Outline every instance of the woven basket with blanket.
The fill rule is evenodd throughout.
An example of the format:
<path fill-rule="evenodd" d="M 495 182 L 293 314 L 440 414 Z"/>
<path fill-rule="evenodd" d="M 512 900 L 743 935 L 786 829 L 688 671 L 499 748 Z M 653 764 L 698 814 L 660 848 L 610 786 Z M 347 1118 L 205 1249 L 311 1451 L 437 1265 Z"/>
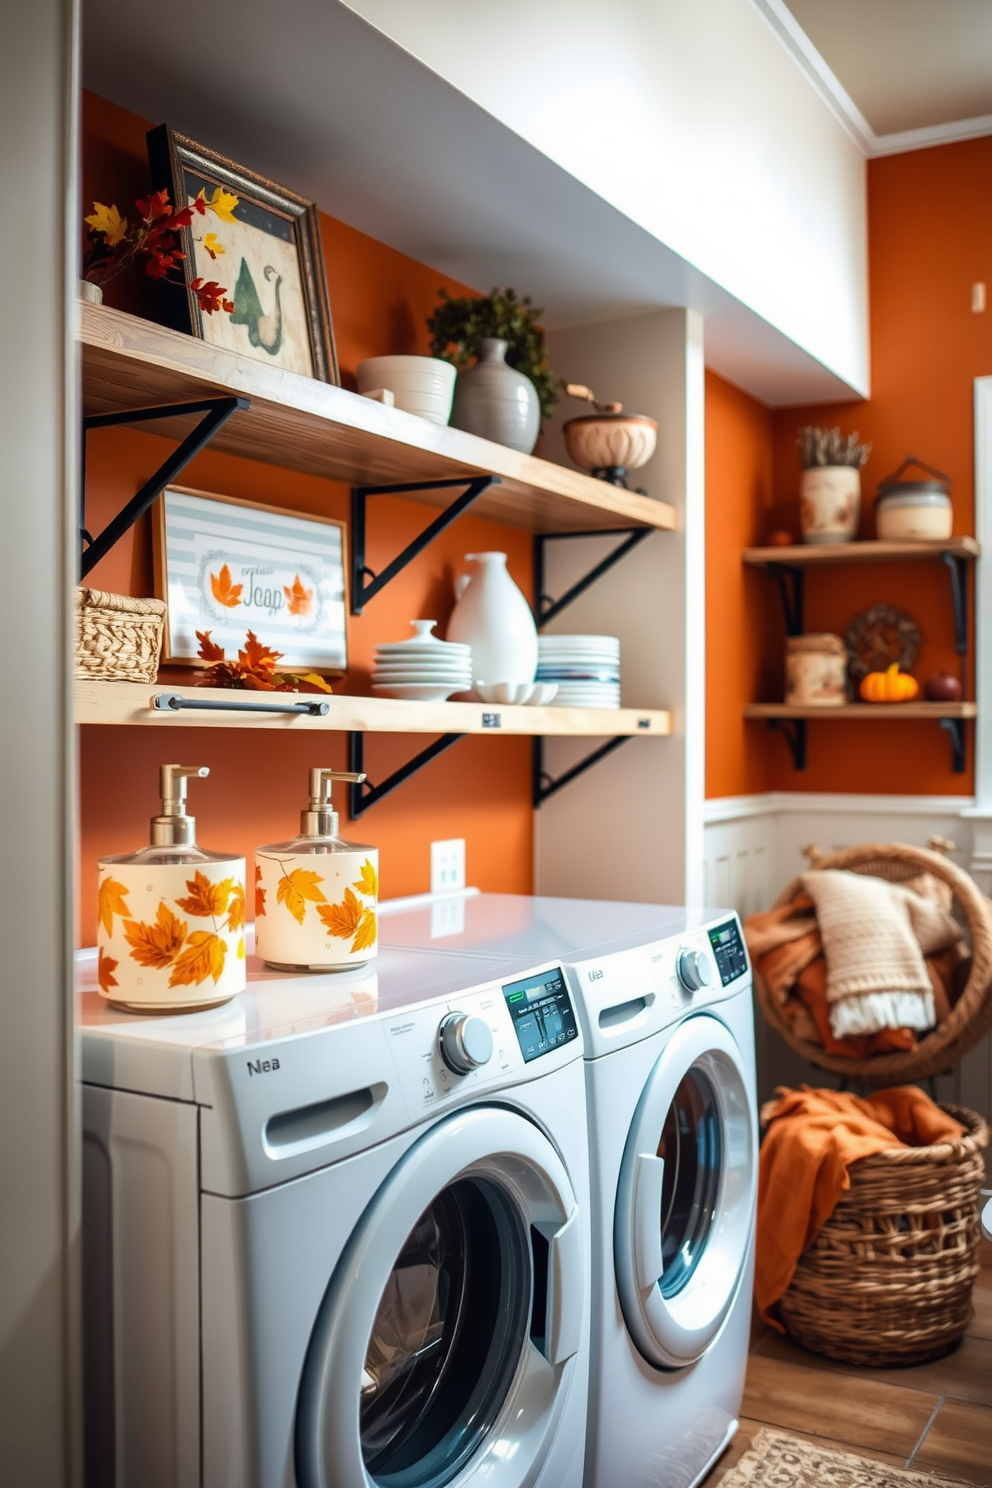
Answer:
<path fill-rule="evenodd" d="M 826 857 L 809 847 L 810 869 L 787 886 L 771 911 L 751 916 L 744 926 L 760 1004 L 767 1021 L 809 1062 L 870 1085 L 917 1081 L 950 1068 L 992 1027 L 992 906 L 968 875 L 944 855 L 952 845 L 933 838 L 929 850 L 901 844 L 874 844 L 846 849 Z"/>

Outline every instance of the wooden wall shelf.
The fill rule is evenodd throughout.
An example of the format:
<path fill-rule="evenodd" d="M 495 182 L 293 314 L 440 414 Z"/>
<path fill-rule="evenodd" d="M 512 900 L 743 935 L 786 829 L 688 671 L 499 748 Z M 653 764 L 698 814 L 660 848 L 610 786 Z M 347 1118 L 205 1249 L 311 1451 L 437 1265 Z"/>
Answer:
<path fill-rule="evenodd" d="M 798 707 L 782 704 L 747 704 L 743 710 L 746 719 L 806 719 L 867 720 L 895 722 L 929 719 L 973 719 L 977 717 L 977 704 L 973 702 L 937 703 L 923 701 L 885 704 L 855 703 L 821 707 Z"/>
<path fill-rule="evenodd" d="M 772 565 L 808 568 L 853 564 L 906 562 L 942 559 L 946 556 L 968 560 L 977 559 L 981 553 L 980 544 L 972 537 L 963 536 L 940 541 L 893 542 L 870 540 L 839 544 L 809 544 L 747 548 L 743 553 L 743 562 L 750 566 L 766 568 Z"/>
<path fill-rule="evenodd" d="M 382 405 L 345 390 L 279 369 L 112 309 L 82 303 L 79 308 L 84 412 L 98 414 L 233 394 L 249 397 L 251 408 L 236 413 L 212 439 L 211 448 L 357 486 L 384 485 L 493 474 L 501 481 L 478 499 L 472 512 L 539 533 L 640 527 L 672 530 L 677 516 L 671 505 L 612 486 L 589 476 Z M 190 418 L 149 423 L 148 431 L 178 439 L 190 431 Z M 414 492 L 407 498 L 444 509 L 456 494 L 443 490 Z"/>

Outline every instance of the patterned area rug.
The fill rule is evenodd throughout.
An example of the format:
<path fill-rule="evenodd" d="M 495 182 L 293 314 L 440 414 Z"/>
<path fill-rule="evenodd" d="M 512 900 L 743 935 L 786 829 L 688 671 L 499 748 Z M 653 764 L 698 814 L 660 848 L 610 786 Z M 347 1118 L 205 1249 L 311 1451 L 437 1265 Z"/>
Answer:
<path fill-rule="evenodd" d="M 831 1450 L 764 1428 L 757 1433 L 749 1450 L 736 1466 L 719 1480 L 719 1488 L 925 1488 L 973 1488 L 973 1485 L 906 1469 L 897 1468 L 844 1452 Z"/>

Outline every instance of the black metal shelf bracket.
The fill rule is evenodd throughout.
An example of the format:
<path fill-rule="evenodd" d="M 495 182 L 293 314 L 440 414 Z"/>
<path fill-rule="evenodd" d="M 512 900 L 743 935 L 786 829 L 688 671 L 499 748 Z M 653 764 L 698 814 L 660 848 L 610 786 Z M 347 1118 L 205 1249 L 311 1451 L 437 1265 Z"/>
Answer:
<path fill-rule="evenodd" d="M 156 710 L 171 711 L 189 710 L 289 714 L 326 717 L 331 707 L 325 698 L 294 702 L 214 700 L 191 699 L 179 694 L 163 692 L 153 695 L 152 705 Z"/>
<path fill-rule="evenodd" d="M 378 785 L 367 782 L 349 784 L 349 813 L 352 820 L 356 820 L 365 812 L 465 736 L 458 733 L 448 733 L 437 739 Z M 364 753 L 364 732 L 354 731 L 348 733 L 348 771 L 358 774 L 365 774 Z"/>
<path fill-rule="evenodd" d="M 351 488 L 351 613 L 357 615 L 362 614 L 364 606 L 461 515 L 487 490 L 500 482 L 496 475 Z M 377 576 L 365 563 L 367 498 L 378 495 L 400 495 L 464 486 L 464 492 L 433 521 Z"/>
<path fill-rule="evenodd" d="M 785 620 L 787 636 L 796 636 L 804 633 L 804 572 L 802 568 L 771 561 L 767 566 L 767 571 L 774 576 L 778 584 Z"/>
<path fill-rule="evenodd" d="M 965 721 L 960 718 L 941 718 L 939 721 L 942 728 L 946 730 L 950 738 L 952 753 L 952 765 L 953 773 L 958 774 L 964 773 L 966 767 L 965 750 Z"/>
<path fill-rule="evenodd" d="M 792 756 L 794 770 L 801 771 L 806 769 L 807 755 L 807 720 L 801 718 L 793 720 L 768 719 L 768 728 L 782 733 L 785 738 Z"/>
<path fill-rule="evenodd" d="M 534 560 L 536 595 L 536 621 L 541 628 L 576 599 L 656 529 L 649 527 L 633 529 L 625 528 L 563 533 L 536 534 L 534 538 Z M 556 600 L 545 593 L 545 547 L 548 542 L 569 538 L 604 537 L 621 536 L 626 539 Z"/>
<path fill-rule="evenodd" d="M 536 810 L 551 796 L 624 744 L 634 735 L 619 735 L 609 740 L 585 758 L 555 779 L 544 768 L 544 737 L 536 736 L 532 739 L 533 758 L 533 805 Z"/>
<path fill-rule="evenodd" d="M 967 652 L 968 580 L 968 561 L 955 553 L 945 552 L 942 556 L 950 574 L 957 652 L 960 656 L 965 656 Z"/>
<path fill-rule="evenodd" d="M 194 429 L 186 436 L 169 457 L 102 531 L 97 537 L 91 539 L 85 527 L 85 505 L 82 497 L 80 508 L 80 532 L 82 540 L 88 544 L 81 552 L 80 575 L 83 579 L 151 506 L 164 488 L 174 481 L 191 460 L 204 448 L 235 411 L 249 409 L 249 400 L 239 395 L 86 416 L 82 419 L 83 437 L 80 489 L 85 491 L 85 440 L 88 433 L 95 429 L 195 414 L 204 415 Z"/>

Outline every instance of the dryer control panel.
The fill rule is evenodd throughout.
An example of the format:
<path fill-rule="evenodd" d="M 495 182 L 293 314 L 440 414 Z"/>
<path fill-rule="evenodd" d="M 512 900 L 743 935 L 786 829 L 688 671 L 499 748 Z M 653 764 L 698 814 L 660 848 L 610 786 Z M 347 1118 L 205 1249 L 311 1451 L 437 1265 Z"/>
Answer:
<path fill-rule="evenodd" d="M 708 935 L 722 984 L 726 986 L 744 974 L 748 968 L 747 957 L 736 917 L 708 931 Z"/>
<path fill-rule="evenodd" d="M 555 968 L 503 986 L 503 994 L 513 1022 L 514 1029 L 525 1064 L 547 1054 L 577 1038 L 579 1031 L 561 967 Z"/>

